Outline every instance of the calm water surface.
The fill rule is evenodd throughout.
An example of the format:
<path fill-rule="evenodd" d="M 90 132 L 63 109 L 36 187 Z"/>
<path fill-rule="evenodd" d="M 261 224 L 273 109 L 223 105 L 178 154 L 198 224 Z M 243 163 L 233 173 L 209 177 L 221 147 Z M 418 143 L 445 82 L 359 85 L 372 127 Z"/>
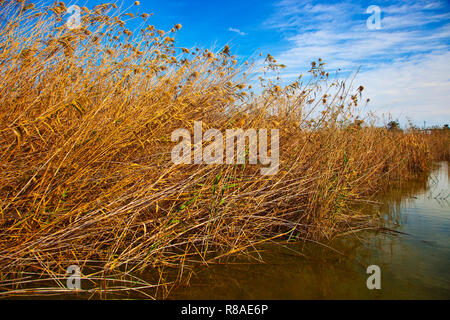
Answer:
<path fill-rule="evenodd" d="M 261 254 L 265 263 L 252 263 L 247 260 L 238 259 L 227 264 L 213 265 L 208 267 L 196 269 L 189 286 L 177 288 L 172 294 L 171 298 L 180 299 L 450 299 L 450 195 L 448 162 L 441 162 L 429 177 L 411 182 L 379 198 L 381 204 L 368 207 L 362 210 L 380 212 L 391 228 L 402 233 L 394 234 L 376 233 L 374 232 L 349 236 L 332 244 L 340 253 L 335 252 L 318 244 L 298 244 L 286 246 L 274 245 L 267 245 Z M 368 265 L 378 265 L 381 270 L 381 290 L 367 290 L 366 282 L 368 275 L 366 269 Z"/>

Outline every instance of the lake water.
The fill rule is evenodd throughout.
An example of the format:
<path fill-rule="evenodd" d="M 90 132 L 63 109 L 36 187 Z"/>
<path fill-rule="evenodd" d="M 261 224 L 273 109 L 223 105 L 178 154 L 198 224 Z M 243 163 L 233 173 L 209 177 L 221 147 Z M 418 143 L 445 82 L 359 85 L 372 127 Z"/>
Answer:
<path fill-rule="evenodd" d="M 337 252 L 318 244 L 268 244 L 261 248 L 261 253 L 264 263 L 256 263 L 243 258 L 237 258 L 227 263 L 196 268 L 189 286 L 177 287 L 169 298 L 180 299 L 450 299 L 450 195 L 448 162 L 440 162 L 430 175 L 407 183 L 379 197 L 380 204 L 363 207 L 363 210 L 378 212 L 384 217 L 388 226 L 400 233 L 365 232 L 341 238 L 330 244 Z M 368 290 L 366 281 L 369 276 L 366 271 L 368 265 L 378 265 L 381 271 L 381 289 Z"/>

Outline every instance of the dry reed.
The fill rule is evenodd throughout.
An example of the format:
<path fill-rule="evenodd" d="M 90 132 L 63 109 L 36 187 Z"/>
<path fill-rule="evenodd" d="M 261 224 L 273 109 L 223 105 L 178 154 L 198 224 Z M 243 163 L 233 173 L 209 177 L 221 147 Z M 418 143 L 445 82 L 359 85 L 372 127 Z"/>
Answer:
<path fill-rule="evenodd" d="M 65 293 L 65 269 L 73 263 L 81 266 L 90 288 L 85 292 L 105 294 L 132 290 L 154 297 L 159 289 L 165 297 L 173 284 L 182 280 L 194 263 L 210 263 L 234 254 L 253 250 L 258 243 L 279 238 L 324 241 L 344 232 L 378 225 L 366 214 L 349 210 L 350 205 L 368 200 L 392 183 L 398 183 L 428 169 L 433 158 L 449 157 L 449 131 L 439 132 L 439 140 L 418 131 L 396 132 L 374 126 L 367 117 L 364 122 L 353 115 L 360 106 L 362 86 L 355 90 L 338 79 L 331 79 L 320 60 L 312 64 L 308 80 L 299 80 L 287 86 L 261 79 L 261 91 L 253 91 L 250 76 L 255 70 L 251 63 L 238 64 L 229 46 L 217 51 L 176 47 L 174 37 L 182 25 L 177 24 L 169 31 L 158 30 L 148 23 L 149 15 L 120 14 L 110 3 L 81 11 L 82 27 L 70 30 L 64 25 L 65 4 L 59 3 L 47 8 L 35 8 L 25 1 L 2 1 L 0 40 L 1 105 L 0 116 L 0 296 Z M 174 165 L 170 160 L 171 132 L 178 128 L 192 129 L 194 120 L 202 121 L 205 128 L 280 128 L 280 171 L 272 176 L 260 176 L 258 165 Z M 155 279 L 145 281 L 135 277 L 136 271 L 155 270 Z M 166 266 L 180 270 L 178 279 L 168 281 L 164 276 Z M 265 69 L 270 72 L 283 68 L 268 54 Z M 125 21 L 130 19 L 141 25 L 132 31 L 125 28 Z"/>

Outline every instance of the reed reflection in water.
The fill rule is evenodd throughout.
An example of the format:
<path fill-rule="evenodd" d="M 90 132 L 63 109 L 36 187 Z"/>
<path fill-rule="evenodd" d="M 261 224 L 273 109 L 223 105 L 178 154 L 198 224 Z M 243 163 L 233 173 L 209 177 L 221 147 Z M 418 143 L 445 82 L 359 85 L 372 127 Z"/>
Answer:
<path fill-rule="evenodd" d="M 266 244 L 260 253 L 264 263 L 256 263 L 246 258 L 238 258 L 230 262 L 197 269 L 188 286 L 179 288 L 173 292 L 171 298 L 200 299 L 450 299 L 450 278 L 448 272 L 450 268 L 450 195 L 448 162 L 440 162 L 430 175 L 409 182 L 379 197 L 380 205 L 369 205 L 362 210 L 378 212 L 384 216 L 387 226 L 400 233 L 366 232 L 336 240 L 331 244 L 339 253 L 318 244 Z M 381 267 L 381 290 L 368 290 L 366 284 L 367 274 L 366 267 L 373 264 Z"/>

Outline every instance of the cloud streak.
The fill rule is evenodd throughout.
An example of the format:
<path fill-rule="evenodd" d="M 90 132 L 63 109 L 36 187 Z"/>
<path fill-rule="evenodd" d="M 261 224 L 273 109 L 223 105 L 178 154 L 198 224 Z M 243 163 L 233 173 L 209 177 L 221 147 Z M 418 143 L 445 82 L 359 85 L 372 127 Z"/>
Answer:
<path fill-rule="evenodd" d="M 242 36 L 244 36 L 248 34 L 244 32 L 243 32 L 240 30 L 239 29 L 230 27 L 229 29 L 228 27 L 228 31 L 236 33 Z"/>

